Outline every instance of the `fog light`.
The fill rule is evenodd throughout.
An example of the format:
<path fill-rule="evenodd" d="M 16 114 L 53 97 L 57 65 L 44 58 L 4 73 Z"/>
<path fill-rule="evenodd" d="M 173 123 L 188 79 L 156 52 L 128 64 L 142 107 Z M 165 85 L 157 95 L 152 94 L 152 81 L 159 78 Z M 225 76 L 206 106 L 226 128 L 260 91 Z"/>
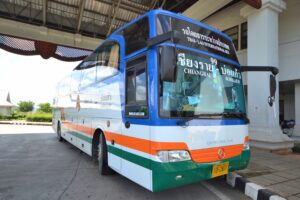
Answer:
<path fill-rule="evenodd" d="M 177 175 L 175 178 L 175 180 L 179 180 L 183 178 L 183 176 L 181 175 Z"/>
<path fill-rule="evenodd" d="M 191 158 L 189 152 L 184 150 L 174 150 L 166 151 L 162 150 L 164 151 L 158 151 L 157 154 L 159 159 L 163 162 L 175 162 L 182 161 L 191 160 Z"/>

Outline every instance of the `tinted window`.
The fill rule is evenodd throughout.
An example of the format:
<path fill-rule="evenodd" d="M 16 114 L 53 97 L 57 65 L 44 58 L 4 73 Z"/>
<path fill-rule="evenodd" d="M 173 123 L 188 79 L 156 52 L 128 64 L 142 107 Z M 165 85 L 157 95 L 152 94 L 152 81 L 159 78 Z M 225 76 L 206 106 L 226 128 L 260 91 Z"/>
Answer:
<path fill-rule="evenodd" d="M 247 47 L 247 22 L 246 22 L 242 24 L 241 25 L 241 49 L 246 49 Z"/>
<path fill-rule="evenodd" d="M 102 80 L 115 75 L 118 73 L 119 67 L 120 51 L 119 44 L 115 42 L 110 41 L 104 43 L 100 46 L 89 56 L 74 70 L 74 74 L 77 71 L 82 74 L 81 77 L 80 87 L 85 87 L 91 84 Z M 76 81 L 80 81 L 78 77 L 80 75 L 76 75 Z"/>
<path fill-rule="evenodd" d="M 146 71 L 145 67 L 141 67 L 136 70 L 136 91 L 135 95 L 136 97 L 136 101 L 146 102 Z"/>
<path fill-rule="evenodd" d="M 81 78 L 81 70 L 74 70 L 71 75 L 71 92 L 77 92 L 79 90 L 79 86 Z"/>
<path fill-rule="evenodd" d="M 126 55 L 127 55 L 143 48 L 147 46 L 147 41 L 149 38 L 149 25 L 148 18 L 146 17 L 136 22 L 125 28 L 122 32 L 122 34 L 125 40 L 125 51 Z"/>
<path fill-rule="evenodd" d="M 240 69 L 235 66 L 217 59 L 218 58 L 194 52 L 181 49 L 177 49 L 177 56 L 176 81 L 172 82 L 160 80 L 160 116 L 167 117 L 189 117 L 203 114 L 242 113 L 246 112 L 243 88 L 242 78 Z"/>
<path fill-rule="evenodd" d="M 148 113 L 147 102 L 147 73 L 146 56 L 144 56 L 139 58 L 132 60 L 127 63 L 126 70 L 126 115 L 132 117 L 147 117 Z"/>
<path fill-rule="evenodd" d="M 222 56 L 235 61 L 238 61 L 232 42 L 228 38 L 221 34 L 199 25 L 186 21 L 172 17 L 167 16 L 163 15 L 158 15 L 156 19 L 156 31 L 157 35 L 160 35 L 170 31 L 175 30 L 179 32 L 179 38 L 178 43 L 187 46 Z"/>
<path fill-rule="evenodd" d="M 120 49 L 119 44 L 110 42 L 111 43 L 105 44 L 103 47 L 102 45 L 97 49 L 98 59 L 100 62 L 98 66 L 97 64 L 96 71 L 96 81 L 100 81 L 109 77 L 113 76 L 117 74 L 119 69 L 120 51 Z"/>
<path fill-rule="evenodd" d="M 223 31 L 223 32 L 229 36 L 230 37 L 231 37 L 236 50 L 240 49 L 238 47 L 238 26 L 234 26 L 236 27 L 233 27 Z"/>
<path fill-rule="evenodd" d="M 90 67 L 92 68 L 89 68 L 82 70 L 82 78 L 80 84 L 80 88 L 82 88 L 94 83 L 96 79 L 96 68 L 94 67 Z"/>
<path fill-rule="evenodd" d="M 133 69 L 127 71 L 126 79 L 127 85 L 127 93 L 126 98 L 127 98 L 126 100 L 127 104 L 135 103 L 136 102 L 135 97 L 135 88 L 136 90 L 135 83 L 135 68 L 131 68 Z"/>

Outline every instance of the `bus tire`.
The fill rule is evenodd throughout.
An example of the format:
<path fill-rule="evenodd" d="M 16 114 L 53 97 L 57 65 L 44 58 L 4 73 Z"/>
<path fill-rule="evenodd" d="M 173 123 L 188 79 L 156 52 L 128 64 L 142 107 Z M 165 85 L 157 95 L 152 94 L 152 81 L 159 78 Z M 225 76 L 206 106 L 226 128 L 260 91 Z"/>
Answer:
<path fill-rule="evenodd" d="M 113 174 L 113 170 L 108 166 L 108 159 L 107 148 L 106 141 L 104 135 L 105 134 L 100 134 L 99 138 L 98 151 L 98 169 L 100 174 L 103 175 L 109 175 Z"/>
<path fill-rule="evenodd" d="M 61 126 L 59 122 L 57 125 L 57 137 L 58 141 L 63 142 L 64 140 L 61 135 Z"/>

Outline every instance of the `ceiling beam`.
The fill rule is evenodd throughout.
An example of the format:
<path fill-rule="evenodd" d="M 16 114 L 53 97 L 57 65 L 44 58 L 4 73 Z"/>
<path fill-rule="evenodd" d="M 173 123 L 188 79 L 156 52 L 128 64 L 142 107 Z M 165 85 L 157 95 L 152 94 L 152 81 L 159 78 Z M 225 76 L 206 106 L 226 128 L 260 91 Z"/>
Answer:
<path fill-rule="evenodd" d="M 81 48 L 93 50 L 98 46 L 102 39 L 89 37 L 72 33 L 70 33 L 60 30 L 56 30 L 49 28 L 45 28 L 47 27 L 33 25 L 6 19 L 0 18 L 0 34 L 8 35 L 17 37 L 30 39 L 35 40 L 39 40 L 71 47 L 77 48 Z"/>
<path fill-rule="evenodd" d="M 130 5 L 130 6 L 127 4 L 122 3 L 120 6 L 120 8 L 126 10 L 136 13 L 140 15 L 144 14 L 144 13 L 148 11 L 146 10 L 144 10 L 140 8 L 134 7 Z M 111 5 L 111 0 L 96 0 L 99 2 L 109 5 Z"/>
<path fill-rule="evenodd" d="M 86 0 L 81 0 L 80 2 L 79 9 L 79 13 L 77 21 L 77 25 L 76 32 L 78 33 L 80 30 L 81 25 L 82 21 L 83 14 Z"/>
<path fill-rule="evenodd" d="M 213 4 L 211 1 L 212 0 L 199 0 L 191 6 L 186 10 L 183 13 L 183 15 L 194 19 L 198 21 L 201 21 L 216 11 L 225 6 L 233 0 L 214 0 Z"/>
<path fill-rule="evenodd" d="M 78 7 L 73 5 L 65 4 L 65 3 L 54 0 L 51 0 L 51 2 L 59 5 L 63 5 L 73 8 L 78 9 Z M 84 12 L 87 12 L 98 15 L 105 17 L 106 17 L 108 16 L 102 13 L 91 10 L 84 9 Z M 117 18 L 115 19 L 124 23 L 128 23 L 128 21 L 120 18 Z M 1 0 L 0 1 L 1 3 Z"/>
<path fill-rule="evenodd" d="M 106 35 L 107 36 L 111 33 L 112 29 L 112 27 L 114 23 L 118 10 L 120 6 L 121 0 L 118 0 L 118 2 L 116 6 L 112 5 L 114 6 L 113 11 L 113 16 L 111 21 L 110 22 L 108 31 Z"/>
<path fill-rule="evenodd" d="M 48 0 L 43 0 L 43 8 L 42 6 L 43 10 L 43 26 L 47 25 L 46 24 L 47 16 L 47 8 Z"/>

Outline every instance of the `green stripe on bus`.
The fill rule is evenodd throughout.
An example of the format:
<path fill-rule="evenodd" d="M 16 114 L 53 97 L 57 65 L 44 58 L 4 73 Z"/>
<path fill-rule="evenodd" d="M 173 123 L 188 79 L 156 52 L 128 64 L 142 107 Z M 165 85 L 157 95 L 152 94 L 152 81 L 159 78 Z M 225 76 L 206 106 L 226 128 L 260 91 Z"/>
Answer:
<path fill-rule="evenodd" d="M 68 133 L 85 141 L 89 143 L 92 143 L 92 138 L 86 136 L 76 132 L 72 131 L 68 131 Z"/>
<path fill-rule="evenodd" d="M 108 152 L 112 153 L 113 154 L 129 161 L 136 164 L 148 169 L 151 170 L 150 161 L 152 160 L 139 156 L 136 155 L 122 150 L 118 148 L 114 147 L 110 145 L 108 145 Z"/>

